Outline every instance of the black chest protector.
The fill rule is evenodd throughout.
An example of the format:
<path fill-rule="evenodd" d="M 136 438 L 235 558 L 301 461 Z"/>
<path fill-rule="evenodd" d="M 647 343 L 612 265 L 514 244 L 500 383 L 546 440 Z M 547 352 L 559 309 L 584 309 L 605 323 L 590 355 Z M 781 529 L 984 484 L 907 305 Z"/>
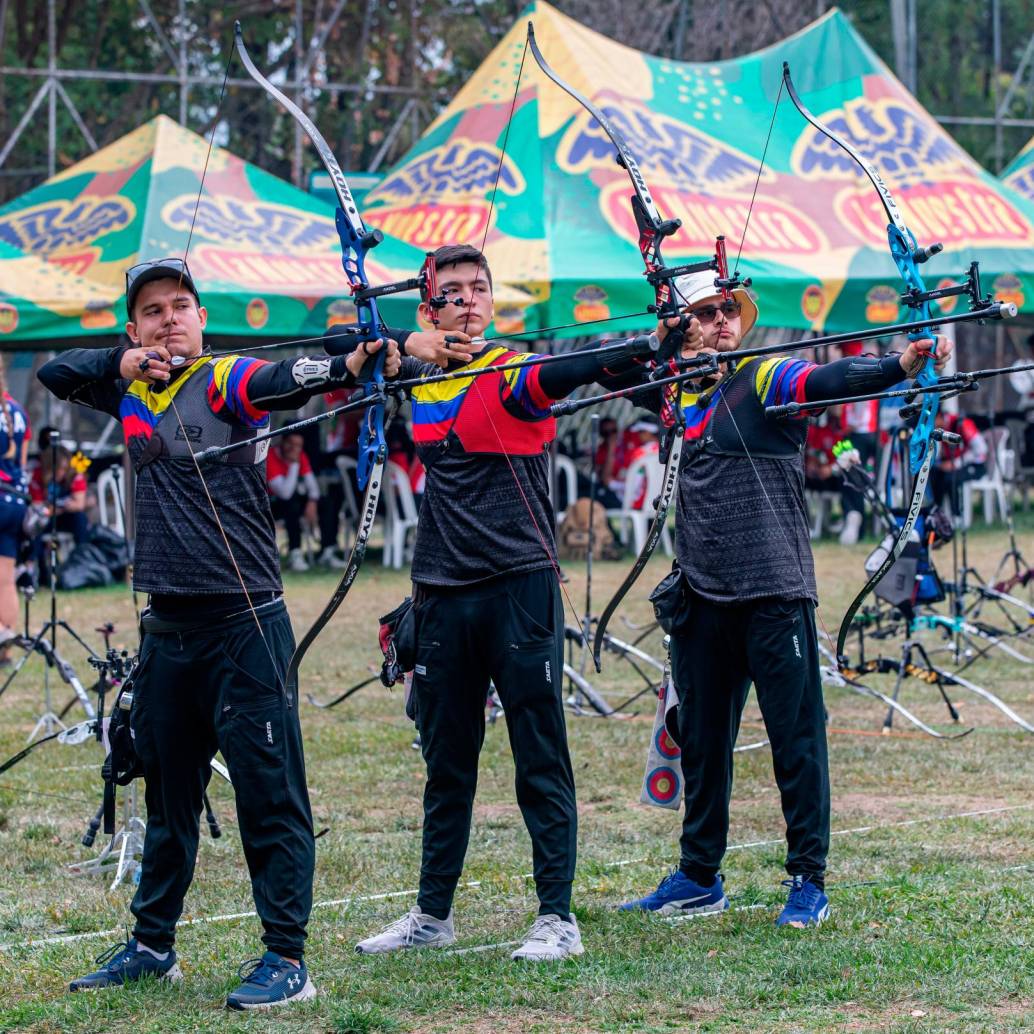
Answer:
<path fill-rule="evenodd" d="M 754 383 L 757 362 L 749 360 L 738 364 L 736 371 L 719 385 L 721 394 L 698 396 L 698 403 L 707 400 L 708 407 L 713 409 L 699 438 L 686 437 L 689 454 L 702 451 L 715 455 L 764 457 L 778 459 L 794 457 L 803 453 L 808 424 L 806 420 L 770 420 L 765 415 L 765 405 L 758 397 Z"/>
<path fill-rule="evenodd" d="M 203 466 L 200 475 L 191 454 L 213 446 L 250 441 L 260 430 L 244 426 L 226 409 L 213 413 L 207 394 L 210 360 L 192 367 L 147 439 L 131 439 L 129 447 L 136 474 L 136 538 L 134 554 L 134 587 L 139 591 L 176 595 L 241 594 L 241 581 L 249 594 L 282 592 L 278 553 L 265 476 L 266 442 L 252 443 Z"/>

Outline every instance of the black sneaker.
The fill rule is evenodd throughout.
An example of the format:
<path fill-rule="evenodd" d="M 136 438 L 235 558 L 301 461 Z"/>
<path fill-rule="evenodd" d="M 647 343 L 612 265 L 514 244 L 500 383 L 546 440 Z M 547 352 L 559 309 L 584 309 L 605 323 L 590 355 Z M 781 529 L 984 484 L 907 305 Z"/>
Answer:
<path fill-rule="evenodd" d="M 270 1008 L 290 1002 L 307 1000 L 316 996 L 316 989 L 308 975 L 304 960 L 297 967 L 273 951 L 267 951 L 262 958 L 249 960 L 240 966 L 239 975 L 242 981 L 241 985 L 227 997 L 226 1008 L 238 1010 Z"/>
<path fill-rule="evenodd" d="M 174 983 L 182 979 L 182 972 L 178 966 L 175 951 L 170 950 L 166 958 L 161 960 L 148 952 L 139 949 L 137 941 L 133 939 L 117 944 L 96 958 L 95 962 L 100 966 L 98 970 L 72 981 L 68 989 L 73 992 L 118 986 L 149 977 Z"/>

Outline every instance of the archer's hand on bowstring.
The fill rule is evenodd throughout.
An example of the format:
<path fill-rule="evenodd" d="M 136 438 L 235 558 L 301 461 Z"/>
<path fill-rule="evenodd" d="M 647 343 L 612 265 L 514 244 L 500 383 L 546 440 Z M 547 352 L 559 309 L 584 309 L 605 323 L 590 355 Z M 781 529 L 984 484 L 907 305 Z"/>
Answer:
<path fill-rule="evenodd" d="M 463 364 L 468 363 L 473 355 L 480 351 L 485 345 L 482 339 L 473 339 L 467 334 L 457 330 L 436 330 L 414 332 L 409 335 L 405 342 L 406 355 L 431 363 L 445 369 L 451 361 Z"/>
<path fill-rule="evenodd" d="M 923 362 L 931 356 L 931 351 L 935 349 L 936 354 L 932 356 L 935 373 L 939 376 L 943 374 L 954 347 L 953 343 L 946 337 L 941 335 L 909 342 L 908 346 L 900 357 L 900 364 L 906 378 L 915 378 L 922 369 Z"/>
<path fill-rule="evenodd" d="M 365 365 L 373 357 L 384 347 L 385 339 L 381 338 L 375 340 L 360 342 L 346 360 L 345 365 L 352 376 L 359 380 Z M 401 367 L 401 358 L 396 340 L 388 339 L 387 344 L 388 349 L 384 364 L 383 373 L 385 378 L 397 377 Z"/>
<path fill-rule="evenodd" d="M 157 345 L 150 348 L 139 347 L 127 348 L 120 359 L 119 372 L 122 379 L 129 381 L 140 381 L 150 384 L 165 384 L 171 377 L 170 353 L 165 347 Z"/>
<path fill-rule="evenodd" d="M 704 345 L 705 338 L 700 322 L 695 318 L 690 318 L 687 325 L 681 330 L 682 342 L 679 351 L 679 357 L 684 360 L 693 359 L 701 355 L 716 354 L 716 348 Z M 685 317 L 671 317 L 658 323 L 657 336 L 663 342 L 668 333 L 678 330 Z M 719 366 L 717 373 L 711 372 L 701 376 L 707 378 L 706 385 L 712 386 L 720 381 L 725 367 Z"/>

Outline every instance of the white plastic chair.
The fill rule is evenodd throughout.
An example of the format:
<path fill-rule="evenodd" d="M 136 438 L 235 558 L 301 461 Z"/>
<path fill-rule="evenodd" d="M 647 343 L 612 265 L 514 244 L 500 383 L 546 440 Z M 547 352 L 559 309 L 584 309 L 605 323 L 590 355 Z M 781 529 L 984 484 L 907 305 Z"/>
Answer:
<path fill-rule="evenodd" d="M 971 527 L 974 492 L 981 492 L 985 524 L 991 524 L 994 520 L 994 509 L 997 502 L 999 516 L 1004 519 L 1006 511 L 1006 484 L 1015 472 L 1015 453 L 1007 447 L 1010 433 L 1005 427 L 992 427 L 985 433 L 988 443 L 987 473 L 983 477 L 962 483 L 963 521 L 965 528 Z"/>
<path fill-rule="evenodd" d="M 806 503 L 811 520 L 810 533 L 810 538 L 814 540 L 821 537 L 828 524 L 833 507 L 842 500 L 841 494 L 837 492 L 806 489 L 805 493 Z"/>
<path fill-rule="evenodd" d="M 343 523 L 350 530 L 349 534 L 353 533 L 359 518 L 359 506 L 354 486 L 354 473 L 357 468 L 357 461 L 352 457 L 341 455 L 336 458 L 335 462 L 341 481 L 343 493 L 343 500 L 340 517 Z"/>
<path fill-rule="evenodd" d="M 115 465 L 107 468 L 99 475 L 96 484 L 99 523 L 125 538 L 124 514 L 120 499 L 124 494 L 123 473 L 121 467 Z"/>
<path fill-rule="evenodd" d="M 407 542 L 408 534 L 418 523 L 417 510 L 407 472 L 395 462 L 387 462 L 385 470 L 385 487 L 387 491 L 385 502 L 385 518 L 383 564 L 399 570 L 411 557 L 411 550 Z"/>
<path fill-rule="evenodd" d="M 571 458 L 563 455 L 558 454 L 554 457 L 555 469 L 555 479 L 551 479 L 550 486 L 551 492 L 555 483 L 559 494 L 566 499 L 567 506 L 556 514 L 557 523 L 562 522 L 569 506 L 573 504 L 578 497 L 577 470 L 575 463 Z M 563 485 L 563 492 L 559 492 L 561 484 Z M 556 508 L 556 498 L 553 503 Z"/>
<path fill-rule="evenodd" d="M 653 504 L 660 491 L 663 474 L 663 468 L 656 453 L 649 453 L 629 466 L 625 474 L 622 503 L 621 509 L 607 509 L 607 518 L 618 520 L 618 534 L 623 545 L 628 545 L 629 531 L 631 527 L 634 551 L 638 554 L 641 550 L 656 512 Z M 661 545 L 667 555 L 671 556 L 673 552 L 669 530 L 666 524 L 662 532 Z M 633 505 L 642 491 L 643 476 L 647 479 L 642 509 L 635 509 Z"/>

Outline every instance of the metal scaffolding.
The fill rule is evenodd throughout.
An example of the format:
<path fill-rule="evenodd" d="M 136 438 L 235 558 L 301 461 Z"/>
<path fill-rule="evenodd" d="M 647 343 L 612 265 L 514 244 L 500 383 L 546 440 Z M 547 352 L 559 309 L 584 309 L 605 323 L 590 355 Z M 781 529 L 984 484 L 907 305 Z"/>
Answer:
<path fill-rule="evenodd" d="M 127 72 L 59 67 L 56 40 L 56 0 L 47 0 L 47 63 L 46 68 L 0 65 L 1 75 L 44 80 L 0 151 L 0 175 L 22 175 L 35 169 L 4 170 L 5 164 L 43 102 L 47 101 L 47 177 L 55 175 L 58 149 L 57 130 L 58 101 L 64 106 L 92 153 L 99 146 L 64 86 L 63 81 L 87 80 L 178 85 L 178 121 L 186 126 L 191 89 L 198 86 L 221 86 L 224 79 L 189 72 L 186 0 L 178 0 L 176 40 L 171 38 L 156 17 L 148 0 L 136 0 L 169 62 L 170 73 Z M 308 106 L 307 93 L 315 86 L 330 93 L 377 94 L 407 98 L 388 129 L 370 167 L 375 172 L 401 137 L 413 142 L 433 115 L 429 105 L 438 98 L 423 89 L 374 83 L 322 81 L 314 83 L 313 68 L 329 36 L 341 18 L 348 0 L 338 0 L 306 44 L 302 0 L 296 0 L 294 18 L 295 77 L 278 85 L 305 111 Z M 304 189 L 303 154 L 304 136 L 300 125 L 295 123 L 291 181 Z M 362 37 L 368 37 L 376 0 L 365 0 Z M 252 78 L 229 78 L 226 84 L 249 89 L 259 88 Z"/>

